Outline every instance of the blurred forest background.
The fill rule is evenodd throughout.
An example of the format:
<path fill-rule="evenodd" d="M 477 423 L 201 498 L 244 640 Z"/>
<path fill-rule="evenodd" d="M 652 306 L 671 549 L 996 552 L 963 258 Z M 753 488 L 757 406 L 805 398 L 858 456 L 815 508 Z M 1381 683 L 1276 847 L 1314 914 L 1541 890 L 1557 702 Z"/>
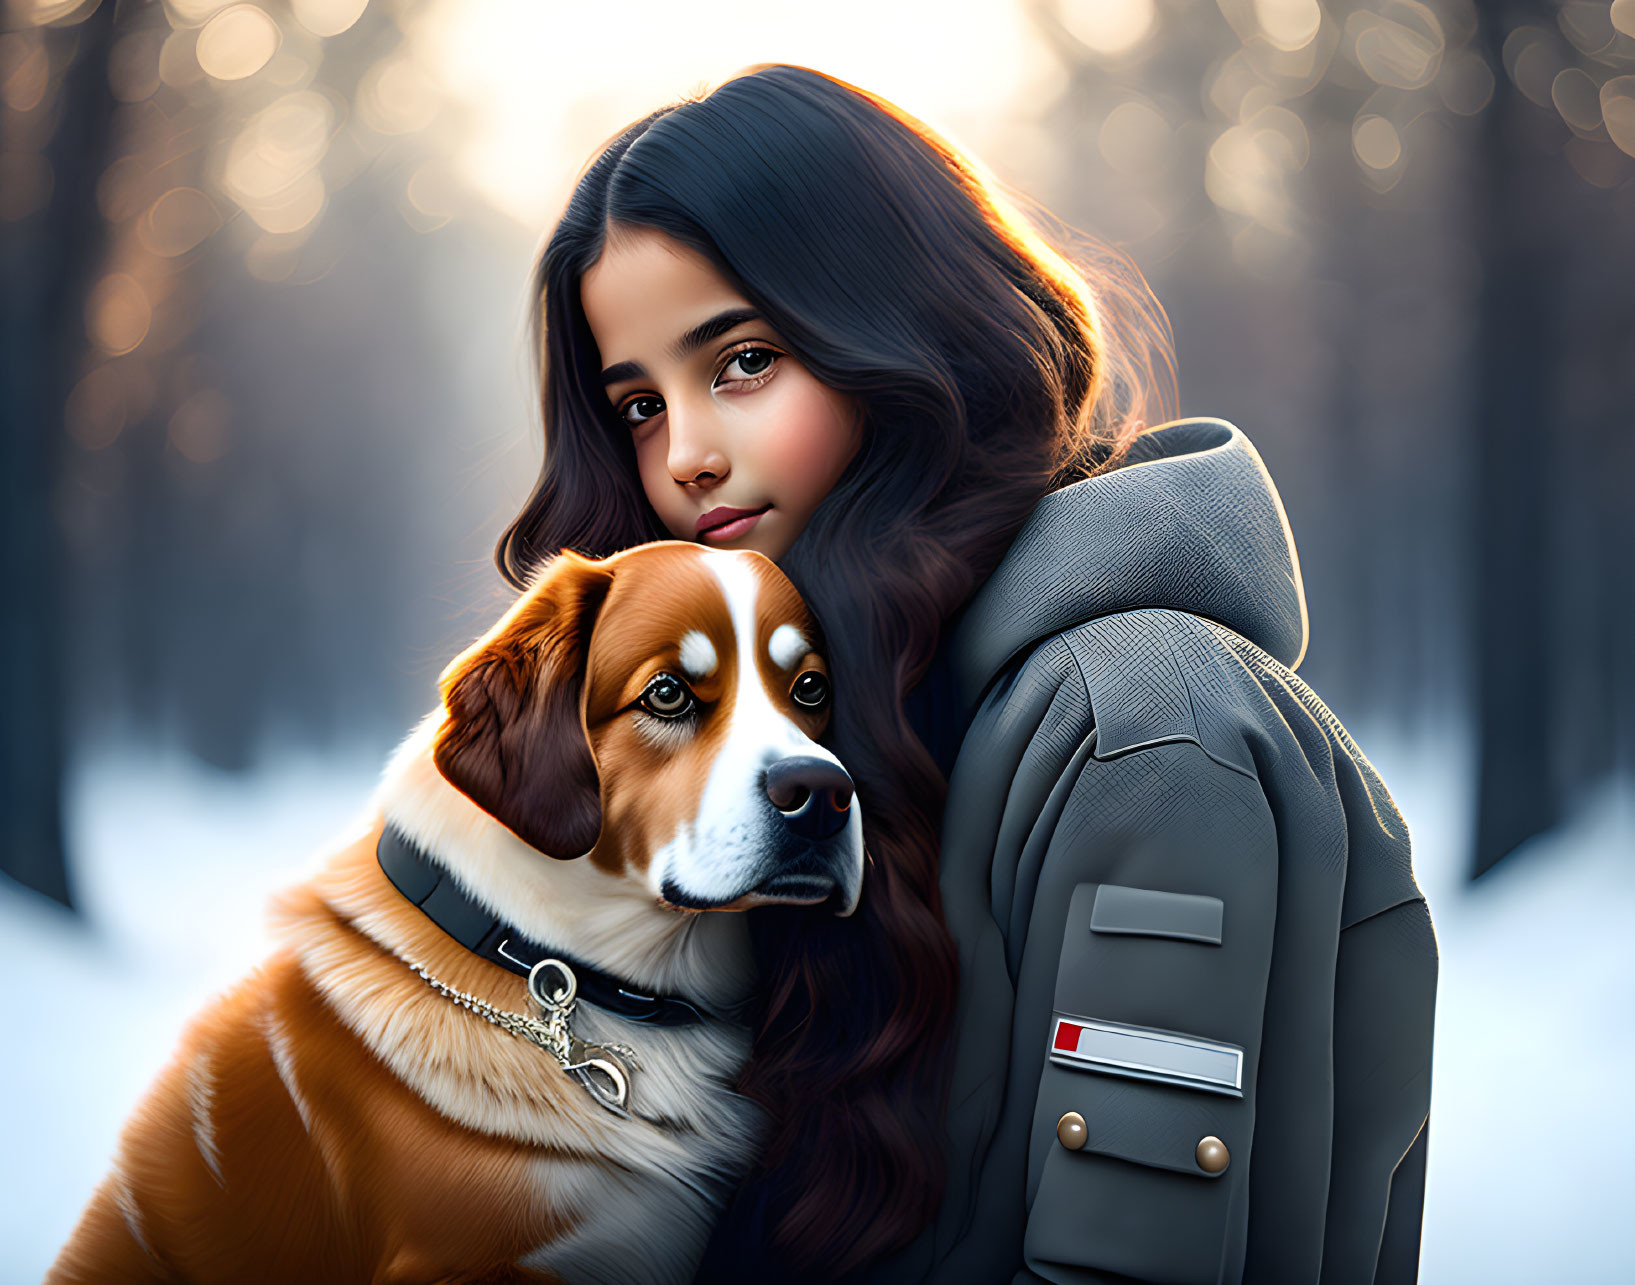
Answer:
<path fill-rule="evenodd" d="M 590 150 L 632 118 L 758 60 L 801 61 L 886 95 L 972 151 L 1006 185 L 1133 260 L 1166 308 L 1176 333 L 1182 414 L 1220 415 L 1246 430 L 1279 485 L 1301 555 L 1313 630 L 1301 672 L 1351 731 L 1468 754 L 1471 806 L 1449 838 L 1463 879 L 1475 879 L 1635 770 L 1635 502 L 1635 0 L 1020 0 L 979 4 L 589 4 L 535 0 L 5 0 L 0 41 L 0 449 L 6 716 L 0 723 L 0 863 L 13 880 L 66 904 L 82 900 L 64 799 L 77 762 L 96 754 L 181 754 L 213 771 L 251 775 L 272 752 L 378 758 L 435 699 L 435 674 L 508 601 L 489 551 L 531 484 L 540 451 L 526 331 L 530 260 Z"/>
<path fill-rule="evenodd" d="M 172 740 L 219 769 L 247 769 L 270 738 L 323 745 L 340 735 L 392 737 L 428 702 L 431 676 L 501 601 L 484 552 L 522 493 L 536 457 L 522 336 L 527 258 L 595 143 L 657 102 L 737 67 L 721 57 L 783 36 L 777 6 L 695 7 L 699 57 L 621 50 L 619 7 L 417 3 L 10 0 L 0 46 L 5 525 L 4 868 L 23 883 L 70 901 L 58 799 L 66 756 L 87 739 Z M 1279 482 L 1302 553 L 1314 631 L 1303 673 L 1346 722 L 1469 725 L 1477 738 L 1480 790 L 1468 864 L 1474 875 L 1561 818 L 1587 786 L 1631 765 L 1635 434 L 1635 1 L 1027 0 L 979 19 L 1004 29 L 991 77 L 937 76 L 941 18 L 919 16 L 926 66 L 856 79 L 932 120 L 1068 224 L 1119 247 L 1144 271 L 1175 324 L 1184 412 L 1223 415 L 1248 431 Z"/>

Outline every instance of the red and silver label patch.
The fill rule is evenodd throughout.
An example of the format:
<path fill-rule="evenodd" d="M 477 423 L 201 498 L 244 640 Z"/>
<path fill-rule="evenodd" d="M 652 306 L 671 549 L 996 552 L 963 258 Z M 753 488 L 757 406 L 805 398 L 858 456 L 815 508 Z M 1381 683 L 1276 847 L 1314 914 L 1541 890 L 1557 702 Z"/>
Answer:
<path fill-rule="evenodd" d="M 1243 1049 L 1238 1046 L 1154 1028 L 1140 1027 L 1057 1013 L 1053 1015 L 1049 1057 L 1056 1064 L 1099 1073 L 1162 1083 L 1242 1097 Z"/>

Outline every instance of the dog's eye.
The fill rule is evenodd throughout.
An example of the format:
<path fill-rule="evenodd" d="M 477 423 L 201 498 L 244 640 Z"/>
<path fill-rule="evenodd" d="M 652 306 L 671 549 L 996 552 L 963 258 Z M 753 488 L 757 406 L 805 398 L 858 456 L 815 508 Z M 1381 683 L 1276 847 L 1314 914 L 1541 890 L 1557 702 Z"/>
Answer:
<path fill-rule="evenodd" d="M 691 691 L 682 683 L 671 675 L 662 674 L 651 681 L 643 692 L 640 703 L 647 711 L 660 717 L 673 719 L 683 716 L 692 709 L 695 699 Z"/>
<path fill-rule="evenodd" d="M 814 709 L 820 708 L 827 703 L 830 693 L 829 683 L 824 675 L 816 671 L 807 671 L 798 677 L 790 693 L 797 704 Z"/>

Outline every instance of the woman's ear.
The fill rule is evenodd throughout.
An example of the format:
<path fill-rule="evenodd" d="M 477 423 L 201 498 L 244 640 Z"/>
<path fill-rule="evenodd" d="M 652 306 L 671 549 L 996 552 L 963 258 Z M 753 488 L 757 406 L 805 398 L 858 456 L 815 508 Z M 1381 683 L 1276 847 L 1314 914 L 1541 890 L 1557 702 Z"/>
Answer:
<path fill-rule="evenodd" d="M 599 778 L 583 724 L 584 667 L 590 635 L 613 575 L 605 565 L 565 551 L 555 558 L 493 630 L 449 665 L 440 682 L 447 717 L 435 740 L 433 758 L 440 773 L 471 800 L 535 849 L 558 860 L 580 857 L 595 847 L 602 823 Z"/>

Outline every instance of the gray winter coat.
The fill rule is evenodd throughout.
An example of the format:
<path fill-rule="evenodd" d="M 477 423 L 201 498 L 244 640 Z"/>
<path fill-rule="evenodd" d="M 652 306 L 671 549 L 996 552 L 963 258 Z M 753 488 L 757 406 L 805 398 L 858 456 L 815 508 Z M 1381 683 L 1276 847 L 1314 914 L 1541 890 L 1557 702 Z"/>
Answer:
<path fill-rule="evenodd" d="M 1437 956 L 1429 913 L 1411 871 L 1408 829 L 1377 774 L 1342 726 L 1294 672 L 1306 648 L 1307 620 L 1297 554 L 1276 489 L 1247 437 L 1221 420 L 1185 420 L 1142 436 L 1124 467 L 1047 496 L 946 644 L 945 671 L 965 734 L 950 778 L 940 882 L 962 969 L 947 1137 L 948 1194 L 936 1224 L 867 1280 L 984 1285 L 1009 1281 L 1412 1281 L 1417 1273 Z M 1083 1117 L 1082 1147 L 1064 1145 L 1057 1124 L 1068 1111 Z"/>

